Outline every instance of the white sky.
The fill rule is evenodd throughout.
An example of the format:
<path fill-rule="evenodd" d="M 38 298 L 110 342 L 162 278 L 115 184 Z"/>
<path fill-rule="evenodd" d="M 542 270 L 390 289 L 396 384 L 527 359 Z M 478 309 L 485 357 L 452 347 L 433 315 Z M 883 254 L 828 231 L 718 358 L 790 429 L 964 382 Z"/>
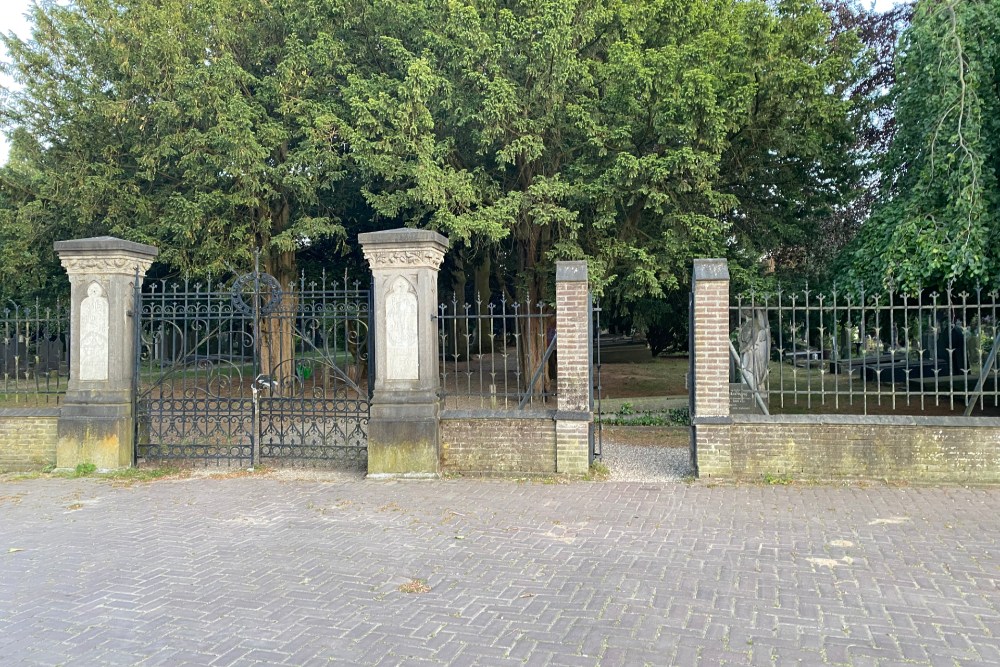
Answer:
<path fill-rule="evenodd" d="M 7 33 L 11 31 L 23 38 L 29 35 L 29 27 L 24 15 L 28 8 L 32 4 L 32 0 L 0 0 L 0 32 Z M 6 163 L 8 150 L 6 138 L 0 133 L 0 164 Z M 880 9 L 884 9 L 896 4 L 898 0 L 874 0 L 875 6 Z M 7 88 L 14 83 L 7 77 L 0 76 L 0 84 Z M 0 58 L 6 60 L 6 50 L 0 46 Z"/>

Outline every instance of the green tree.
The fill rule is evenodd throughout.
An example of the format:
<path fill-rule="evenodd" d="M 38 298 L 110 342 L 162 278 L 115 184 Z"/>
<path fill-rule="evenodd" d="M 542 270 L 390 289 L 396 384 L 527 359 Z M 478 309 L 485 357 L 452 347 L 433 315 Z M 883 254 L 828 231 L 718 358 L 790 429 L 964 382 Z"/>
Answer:
<path fill-rule="evenodd" d="M 8 189 L 26 190 L 40 225 L 55 237 L 109 234 L 161 246 L 162 260 L 182 270 L 221 272 L 232 266 L 248 267 L 254 248 L 263 248 L 266 267 L 284 282 L 294 277 L 294 252 L 305 242 L 345 234 L 331 197 L 342 175 L 343 140 L 335 130 L 338 107 L 337 88 L 348 64 L 341 41 L 322 29 L 343 23 L 337 4 L 268 0 L 145 1 L 77 0 L 67 3 L 43 2 L 30 11 L 34 27 L 31 40 L 3 37 L 12 60 L 8 70 L 24 87 L 3 103 L 2 116 L 8 128 L 17 128 L 14 144 L 32 177 L 8 171 Z"/>
<path fill-rule="evenodd" d="M 360 119 L 350 137 L 352 155 L 372 183 L 367 197 L 380 215 L 441 229 L 475 249 L 491 243 L 496 264 L 508 264 L 518 298 L 532 303 L 552 297 L 546 291 L 554 259 L 588 257 L 598 288 L 620 305 L 683 288 L 692 256 L 728 253 L 754 268 L 760 257 L 783 245 L 803 243 L 834 202 L 852 195 L 856 177 L 851 154 L 856 126 L 845 91 L 859 73 L 860 41 L 847 31 L 834 40 L 831 18 L 816 1 L 792 0 L 777 3 L 679 0 L 531 2 L 471 1 L 445 3 L 381 3 L 382 11 L 402 17 L 385 41 L 385 65 L 378 77 L 353 82 L 349 95 Z"/>
<path fill-rule="evenodd" d="M 723 158 L 721 188 L 740 202 L 729 214 L 745 266 L 764 256 L 781 277 L 803 279 L 822 275 L 839 248 L 856 232 L 857 220 L 869 208 L 868 192 L 892 124 L 885 92 L 902 8 L 882 14 L 865 8 L 853 0 L 825 0 L 821 3 L 795 1 L 777 3 L 773 14 L 763 24 L 749 63 L 756 84 L 746 120 L 733 132 Z"/>
<path fill-rule="evenodd" d="M 341 39 L 331 32 L 344 23 L 339 3 L 280 0 L 162 0 L 75 0 L 67 3 L 45 2 L 32 7 L 33 39 L 3 38 L 13 62 L 9 70 L 25 88 L 3 104 L 2 115 L 8 127 L 16 127 L 15 148 L 26 167 L 10 172 L 9 191 L 25 190 L 8 235 L 27 222 L 41 226 L 50 239 L 109 234 L 161 247 L 161 261 L 190 273 L 218 273 L 252 267 L 254 250 L 262 249 L 263 268 L 285 285 L 296 279 L 296 252 L 305 245 L 330 237 L 346 238 L 338 217 L 337 188 L 343 174 L 344 143 L 336 128 L 340 104 L 337 90 L 351 66 Z M 280 382 L 292 369 L 279 367 L 278 359 L 290 359 L 291 319 L 266 318 L 261 324 L 262 371 Z M 285 308 L 294 309 L 294 295 L 285 291 Z M 24 253 L 18 266 L 26 267 L 36 258 Z"/>
<path fill-rule="evenodd" d="M 996 0 L 936 0 L 916 2 L 912 25 L 904 34 L 897 63 L 895 93 L 896 134 L 883 169 L 883 198 L 870 221 L 864 225 L 851 255 L 855 278 L 878 284 L 891 284 L 909 291 L 921 288 L 940 288 L 951 283 L 969 286 L 1000 274 L 1000 190 L 996 176 L 1000 167 L 1000 45 L 995 37 L 1000 31 L 1000 3 Z"/>

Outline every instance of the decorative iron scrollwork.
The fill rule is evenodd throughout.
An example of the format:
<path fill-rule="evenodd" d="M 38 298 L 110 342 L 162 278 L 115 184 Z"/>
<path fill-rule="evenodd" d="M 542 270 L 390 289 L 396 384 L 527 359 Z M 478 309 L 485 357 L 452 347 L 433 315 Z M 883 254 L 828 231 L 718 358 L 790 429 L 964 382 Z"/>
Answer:
<path fill-rule="evenodd" d="M 280 284 L 276 278 L 266 273 L 249 273 L 239 276 L 234 282 L 231 290 L 232 298 L 232 305 L 235 311 L 247 315 L 254 315 L 254 297 L 259 298 L 259 315 L 270 315 L 279 309 L 282 299 L 282 292 Z"/>

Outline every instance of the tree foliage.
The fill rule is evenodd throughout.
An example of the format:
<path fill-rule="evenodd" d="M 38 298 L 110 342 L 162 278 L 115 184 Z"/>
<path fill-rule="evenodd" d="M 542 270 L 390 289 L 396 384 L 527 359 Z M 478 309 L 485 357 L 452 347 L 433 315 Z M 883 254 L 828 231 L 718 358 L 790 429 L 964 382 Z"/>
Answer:
<path fill-rule="evenodd" d="M 147 2 L 143 0 L 75 0 L 69 3 L 43 3 L 32 8 L 33 39 L 3 38 L 12 59 L 10 71 L 24 87 L 3 106 L 4 121 L 15 128 L 13 165 L 5 180 L 8 191 L 24 190 L 15 217 L 55 238 L 108 234 L 161 246 L 163 260 L 182 269 L 204 271 L 248 264 L 253 248 L 265 248 L 268 263 L 278 264 L 306 240 L 345 234 L 325 194 L 336 188 L 342 173 L 342 140 L 331 126 L 337 103 L 336 88 L 344 76 L 344 43 L 322 32 L 318 26 L 339 24 L 337 9 L 325 3 L 227 0 Z"/>
<path fill-rule="evenodd" d="M 833 204 L 851 196 L 857 180 L 852 153 L 857 123 L 847 91 L 860 75 L 862 46 L 855 34 L 845 30 L 834 40 L 832 18 L 816 1 L 791 0 L 775 3 L 677 0 L 513 2 L 430 3 L 392 12 L 406 17 L 393 37 L 383 81 L 363 81 L 368 90 L 357 96 L 364 118 L 351 138 L 352 151 L 373 182 L 368 199 L 381 215 L 439 228 L 466 242 L 505 240 L 497 250 L 518 278 L 520 291 L 531 300 L 547 297 L 543 288 L 554 259 L 587 257 L 601 291 L 624 304 L 682 287 L 692 256 L 728 253 L 753 268 L 763 256 L 787 245 L 804 243 Z"/>
<path fill-rule="evenodd" d="M 761 259 L 807 243 L 830 213 L 856 195 L 859 175 L 854 149 L 862 116 L 854 90 L 865 73 L 865 49 L 854 27 L 844 27 L 819 0 L 376 0 L 161 0 L 74 0 L 35 7 L 33 40 L 4 39 L 13 59 L 9 70 L 26 86 L 2 105 L 4 121 L 15 133 L 14 158 L 3 173 L 0 236 L 31 238 L 0 249 L 17 277 L 44 257 L 38 248 L 57 238 L 108 233 L 161 246 L 163 260 L 181 269 L 216 270 L 247 262 L 253 247 L 265 247 L 272 271 L 289 272 L 296 250 L 348 244 L 359 227 L 420 226 L 443 230 L 457 244 L 456 277 L 470 264 L 493 266 L 493 282 L 529 301 L 546 300 L 555 259 L 588 258 L 596 286 L 626 319 L 646 300 L 685 289 L 691 257 L 726 254 L 752 273 Z"/>
<path fill-rule="evenodd" d="M 904 34 L 897 63 L 895 94 L 896 134 L 883 169 L 883 199 L 873 217 L 863 228 L 852 255 L 855 278 L 873 283 L 890 283 L 910 291 L 923 286 L 929 288 L 994 279 L 1000 271 L 1000 188 L 996 177 L 1000 166 L 1000 49 L 996 36 L 1000 31 L 1000 2 L 996 0 L 936 0 L 916 2 L 912 25 Z"/>

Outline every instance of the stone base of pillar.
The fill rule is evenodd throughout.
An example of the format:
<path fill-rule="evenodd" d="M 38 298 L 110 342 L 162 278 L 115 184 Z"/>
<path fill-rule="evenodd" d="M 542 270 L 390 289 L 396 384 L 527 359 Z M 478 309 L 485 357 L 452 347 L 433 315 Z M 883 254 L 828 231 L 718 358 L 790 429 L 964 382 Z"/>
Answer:
<path fill-rule="evenodd" d="M 694 429 L 694 436 L 696 448 L 696 472 L 699 478 L 730 479 L 733 475 L 731 455 L 731 429 L 727 418 L 718 418 L 720 423 L 696 423 Z M 701 418 L 707 420 L 712 418 Z"/>
<path fill-rule="evenodd" d="M 589 413 L 583 418 L 568 419 L 562 418 L 557 414 L 556 421 L 556 473 L 571 475 L 585 475 L 589 470 L 589 450 L 590 446 L 589 433 L 590 418 Z"/>
<path fill-rule="evenodd" d="M 436 399 L 432 402 L 416 400 L 413 394 L 399 395 L 394 402 L 390 396 L 371 404 L 368 439 L 368 479 L 422 479 L 439 477 L 440 464 L 439 449 L 439 425 L 438 404 Z"/>
<path fill-rule="evenodd" d="M 80 464 L 89 463 L 95 465 L 98 470 L 112 470 L 131 467 L 133 458 L 134 424 L 131 404 L 102 403 L 98 404 L 69 404 L 62 405 L 57 429 L 58 435 L 56 454 L 56 469 L 74 470 Z"/>

